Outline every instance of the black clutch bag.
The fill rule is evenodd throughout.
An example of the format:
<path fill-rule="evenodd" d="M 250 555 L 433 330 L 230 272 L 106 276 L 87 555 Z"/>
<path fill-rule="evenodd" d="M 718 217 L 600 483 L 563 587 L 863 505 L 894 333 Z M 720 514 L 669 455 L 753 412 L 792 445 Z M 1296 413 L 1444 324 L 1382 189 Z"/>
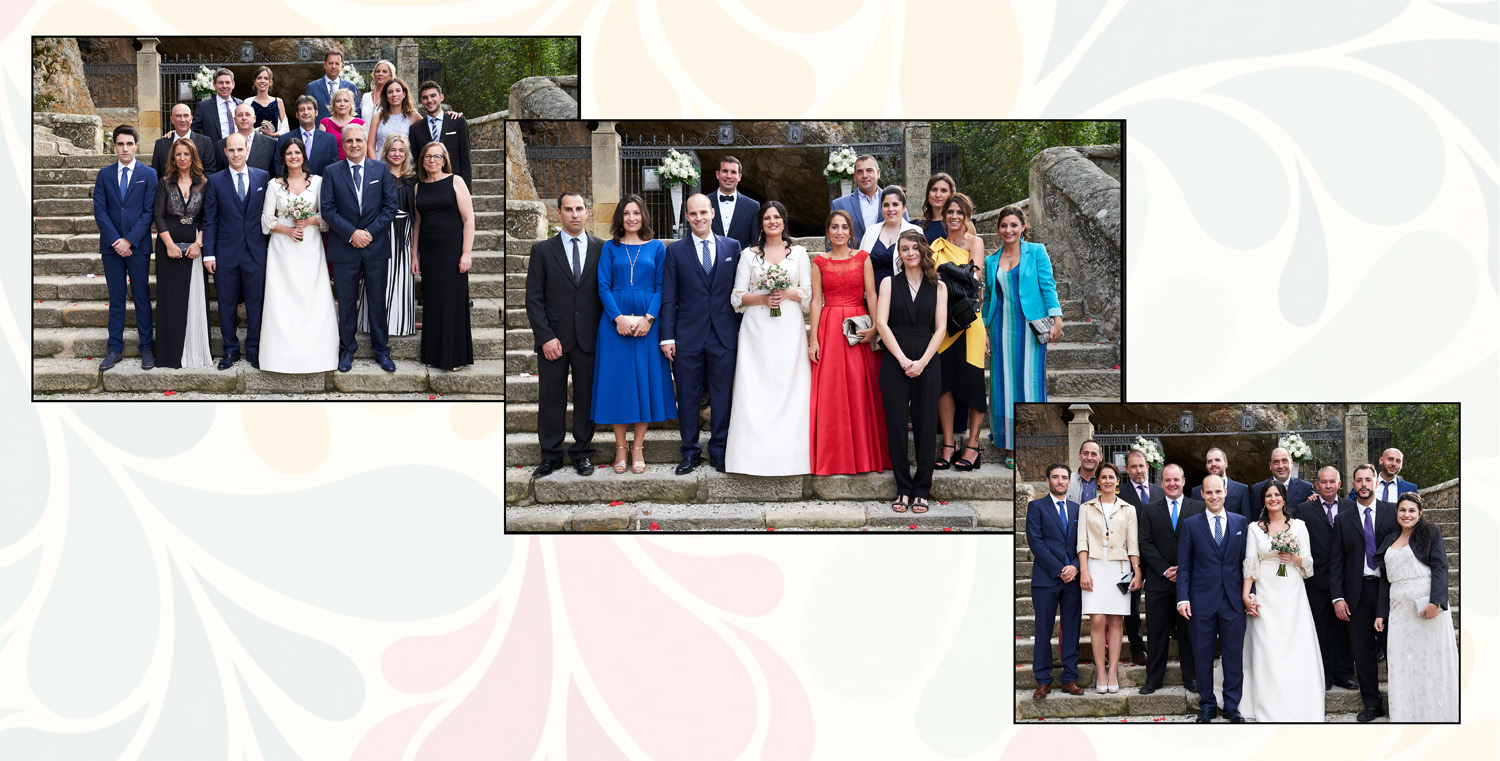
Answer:
<path fill-rule="evenodd" d="M 1122 594 L 1128 595 L 1130 592 L 1130 586 L 1134 576 L 1133 572 L 1126 572 L 1124 576 L 1117 582 L 1117 586 Z"/>
<path fill-rule="evenodd" d="M 947 330 L 949 335 L 957 335 L 969 327 L 977 317 L 980 309 L 980 285 L 970 273 L 977 269 L 972 265 L 962 266 L 947 261 L 938 267 L 938 277 L 946 285 L 948 294 L 947 313 Z"/>

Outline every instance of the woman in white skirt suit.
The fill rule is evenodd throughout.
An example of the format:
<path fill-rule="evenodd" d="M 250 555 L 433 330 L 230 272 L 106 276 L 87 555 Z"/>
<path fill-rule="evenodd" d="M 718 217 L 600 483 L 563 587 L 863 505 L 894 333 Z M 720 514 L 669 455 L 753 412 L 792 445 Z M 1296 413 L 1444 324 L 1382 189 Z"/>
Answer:
<path fill-rule="evenodd" d="M 1128 579 L 1131 594 L 1142 586 L 1138 545 L 1137 517 L 1133 506 L 1117 495 L 1120 473 L 1112 463 L 1105 462 L 1099 466 L 1097 474 L 1098 495 L 1080 507 L 1078 539 L 1082 613 L 1090 616 L 1090 632 L 1096 671 L 1096 692 L 1119 692 L 1118 667 L 1124 616 L 1130 613 L 1130 595 L 1121 591 L 1117 583 Z M 1107 653 L 1107 672 L 1103 658 Z"/>

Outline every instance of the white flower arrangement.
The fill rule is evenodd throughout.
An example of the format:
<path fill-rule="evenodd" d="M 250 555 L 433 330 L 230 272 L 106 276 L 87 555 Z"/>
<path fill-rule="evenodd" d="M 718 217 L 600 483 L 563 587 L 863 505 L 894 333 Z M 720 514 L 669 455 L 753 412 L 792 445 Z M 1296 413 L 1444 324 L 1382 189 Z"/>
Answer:
<path fill-rule="evenodd" d="M 201 66 L 190 81 L 190 84 L 196 97 L 200 99 L 207 97 L 214 92 L 213 80 L 214 78 L 214 69 L 211 69 L 207 66 Z"/>
<path fill-rule="evenodd" d="M 830 154 L 829 161 L 823 172 L 826 181 L 830 184 L 836 184 L 841 181 L 852 179 L 854 172 L 854 166 L 857 157 L 853 150 L 846 145 Z"/>
<path fill-rule="evenodd" d="M 700 170 L 689 157 L 674 150 L 669 149 L 658 170 L 658 175 L 664 187 L 669 187 L 680 185 L 696 186 L 700 180 Z"/>
<path fill-rule="evenodd" d="M 1284 437 L 1280 437 L 1278 443 L 1279 447 L 1287 450 L 1291 456 L 1295 461 L 1306 461 L 1311 459 L 1312 455 L 1310 446 L 1297 434 L 1291 434 Z"/>
<path fill-rule="evenodd" d="M 358 70 L 351 64 L 345 63 L 340 72 L 340 77 L 349 81 L 359 90 L 366 90 L 366 85 L 365 80 Z"/>
<path fill-rule="evenodd" d="M 1160 469 L 1164 463 L 1164 456 L 1159 447 L 1153 442 L 1138 436 L 1135 440 L 1134 447 L 1143 453 L 1149 466 L 1154 469 Z"/>

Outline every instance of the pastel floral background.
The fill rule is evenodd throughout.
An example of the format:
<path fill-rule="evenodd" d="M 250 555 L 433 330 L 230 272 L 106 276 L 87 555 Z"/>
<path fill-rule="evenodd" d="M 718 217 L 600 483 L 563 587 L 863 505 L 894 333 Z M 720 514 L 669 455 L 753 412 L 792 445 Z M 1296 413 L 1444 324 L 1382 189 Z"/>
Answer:
<path fill-rule="evenodd" d="M 1500 666 L 1475 640 L 1497 624 L 1495 553 L 1470 553 L 1464 588 L 1464 727 L 1258 728 L 1201 732 L 1180 727 L 1012 726 L 1010 538 L 965 536 L 504 537 L 499 404 L 36 405 L 29 401 L 29 35 L 226 34 L 222 20 L 187 27 L 181 3 L 17 0 L 0 5 L 0 143 L 13 168 L 0 174 L 0 209 L 13 244 L 0 272 L 0 759 L 425 759 L 1003 758 L 1120 756 L 1119 742 L 1168 742 L 1185 752 L 1244 758 L 1285 748 L 1355 757 L 1449 758 L 1495 747 L 1497 699 L 1469 678 Z M 1432 400 L 1464 403 L 1468 536 L 1495 537 L 1500 413 L 1500 188 L 1500 6 L 1490 0 L 1212 3 L 1070 0 L 1066 3 L 669 0 L 504 0 L 500 2 L 261 3 L 233 32 L 285 34 L 290 23 L 320 34 L 582 34 L 586 117 L 1127 118 L 1127 394 L 1131 400 Z"/>

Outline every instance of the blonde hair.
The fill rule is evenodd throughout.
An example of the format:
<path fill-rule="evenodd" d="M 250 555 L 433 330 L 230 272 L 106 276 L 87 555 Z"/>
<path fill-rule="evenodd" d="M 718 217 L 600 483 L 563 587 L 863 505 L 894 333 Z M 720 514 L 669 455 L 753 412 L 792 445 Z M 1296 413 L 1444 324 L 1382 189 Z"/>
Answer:
<path fill-rule="evenodd" d="M 407 135 L 393 133 L 387 136 L 380 150 L 380 160 L 390 166 L 392 173 L 399 177 L 412 177 L 415 173 L 414 161 L 410 141 Z M 399 141 L 405 148 L 405 156 L 401 165 L 397 166 L 391 164 L 387 157 L 392 146 Z"/>
<path fill-rule="evenodd" d="M 331 98 L 329 108 L 330 114 L 332 114 L 334 105 L 338 102 L 340 98 L 348 98 L 350 101 L 350 116 L 356 116 L 354 94 L 350 89 L 339 88 Z"/>

